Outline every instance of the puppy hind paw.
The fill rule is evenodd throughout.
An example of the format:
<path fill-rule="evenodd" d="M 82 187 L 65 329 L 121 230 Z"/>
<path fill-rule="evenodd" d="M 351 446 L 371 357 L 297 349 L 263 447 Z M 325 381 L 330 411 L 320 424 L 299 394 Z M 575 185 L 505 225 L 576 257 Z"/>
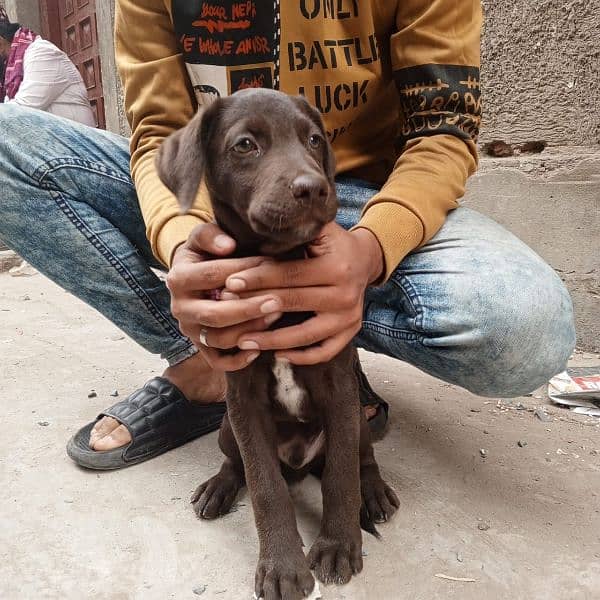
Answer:
<path fill-rule="evenodd" d="M 361 520 L 370 523 L 383 523 L 390 520 L 400 506 L 400 501 L 392 488 L 388 485 L 379 476 L 374 478 L 364 479 L 361 482 L 362 507 L 361 508 Z M 371 533 L 370 529 L 366 529 Z"/>

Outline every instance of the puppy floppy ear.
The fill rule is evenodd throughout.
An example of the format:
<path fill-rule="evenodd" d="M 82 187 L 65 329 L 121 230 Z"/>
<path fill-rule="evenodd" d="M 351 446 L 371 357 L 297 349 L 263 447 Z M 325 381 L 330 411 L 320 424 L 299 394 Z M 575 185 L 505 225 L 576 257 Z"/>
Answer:
<path fill-rule="evenodd" d="M 159 148 L 156 158 L 156 164 L 159 177 L 163 183 L 176 197 L 180 205 L 182 212 L 187 212 L 192 207 L 202 180 L 206 166 L 206 151 L 214 119 L 218 110 L 218 100 L 207 107 L 200 109 L 188 124 L 165 139 Z"/>

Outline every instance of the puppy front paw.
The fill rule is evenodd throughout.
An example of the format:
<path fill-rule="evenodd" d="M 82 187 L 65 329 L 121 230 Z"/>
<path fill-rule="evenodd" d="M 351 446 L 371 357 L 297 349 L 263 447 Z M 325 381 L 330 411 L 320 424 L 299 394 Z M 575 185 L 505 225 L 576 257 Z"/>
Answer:
<path fill-rule="evenodd" d="M 210 520 L 226 514 L 230 511 L 239 490 L 243 484 L 238 475 L 231 471 L 225 472 L 222 471 L 199 486 L 194 493 L 191 498 L 195 513 L 199 518 Z"/>
<path fill-rule="evenodd" d="M 255 597 L 267 600 L 302 600 L 309 597 L 315 585 L 314 579 L 309 569 L 307 560 L 300 550 L 296 556 L 291 556 L 289 548 L 277 553 L 277 558 L 261 558 L 257 567 L 255 581 Z"/>
<path fill-rule="evenodd" d="M 352 576 L 361 572 L 363 567 L 362 554 L 362 540 L 360 529 L 354 535 L 330 536 L 321 533 L 313 545 L 308 556 L 309 565 L 319 580 L 325 584 L 345 584 L 349 582 Z"/>

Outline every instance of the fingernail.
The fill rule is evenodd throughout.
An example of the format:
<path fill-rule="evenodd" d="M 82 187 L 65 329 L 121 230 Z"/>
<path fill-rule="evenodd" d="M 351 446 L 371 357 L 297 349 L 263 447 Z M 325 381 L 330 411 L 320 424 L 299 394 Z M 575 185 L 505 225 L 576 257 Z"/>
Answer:
<path fill-rule="evenodd" d="M 282 313 L 280 312 L 276 312 L 264 318 L 264 322 L 267 327 L 271 325 L 281 318 L 282 317 Z"/>
<path fill-rule="evenodd" d="M 224 249 L 230 248 L 232 244 L 232 239 L 225 235 L 221 234 L 217 235 L 214 239 L 214 244 L 217 248 Z"/>
<path fill-rule="evenodd" d="M 261 305 L 260 310 L 263 314 L 266 314 L 275 312 L 279 310 L 279 303 L 275 300 L 269 300 L 267 301 Z"/>
<path fill-rule="evenodd" d="M 234 291 L 243 291 L 246 287 L 246 283 L 243 279 L 235 278 L 231 278 L 226 281 L 226 285 L 229 290 Z"/>
<path fill-rule="evenodd" d="M 250 340 L 246 340 L 241 342 L 238 346 L 241 350 L 259 350 L 259 346 L 256 341 Z"/>
<path fill-rule="evenodd" d="M 252 353 L 248 355 L 246 359 L 246 363 L 248 364 L 254 361 L 260 354 L 260 352 L 252 352 Z"/>
<path fill-rule="evenodd" d="M 226 291 L 221 293 L 221 300 L 237 300 L 241 298 L 238 295 L 231 292 Z"/>

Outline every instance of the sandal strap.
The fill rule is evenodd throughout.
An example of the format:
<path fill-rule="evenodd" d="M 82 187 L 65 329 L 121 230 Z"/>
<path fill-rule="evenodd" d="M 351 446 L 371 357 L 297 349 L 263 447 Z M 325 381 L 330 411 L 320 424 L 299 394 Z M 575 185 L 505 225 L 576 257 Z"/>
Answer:
<path fill-rule="evenodd" d="M 191 403 L 175 385 L 164 377 L 154 377 L 141 388 L 101 413 L 98 418 L 106 416 L 113 418 L 126 427 L 131 436 L 132 441 L 123 454 L 123 460 L 133 460 L 152 453 L 163 447 L 171 447 L 181 444 L 183 440 L 192 439 L 212 426 L 217 427 L 225 414 L 226 408 L 224 403 L 216 403 L 203 405 Z"/>

